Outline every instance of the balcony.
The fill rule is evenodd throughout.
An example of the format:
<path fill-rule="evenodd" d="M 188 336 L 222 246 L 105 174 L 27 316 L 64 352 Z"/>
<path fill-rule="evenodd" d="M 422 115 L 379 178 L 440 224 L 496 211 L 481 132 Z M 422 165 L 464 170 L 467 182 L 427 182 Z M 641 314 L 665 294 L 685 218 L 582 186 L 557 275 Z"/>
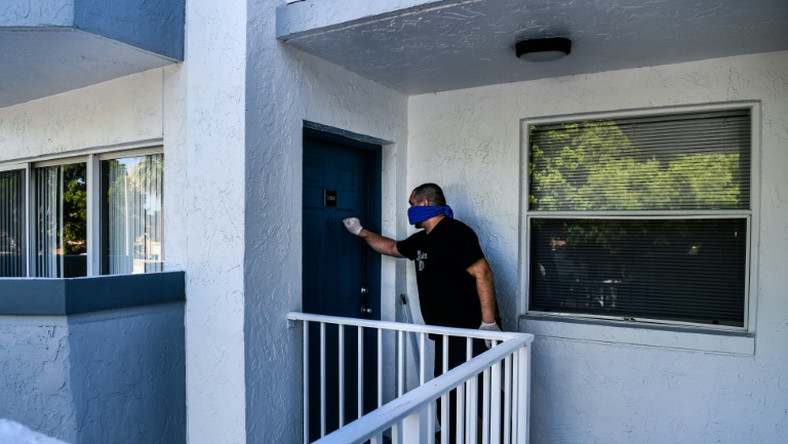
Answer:
<path fill-rule="evenodd" d="M 344 318 L 290 312 L 287 317 L 291 327 L 300 322 L 303 332 L 303 434 L 305 443 L 427 443 L 470 442 L 493 443 L 527 443 L 529 431 L 530 355 L 533 334 L 495 332 Z M 435 378 L 427 377 L 427 336 L 442 342 L 445 350 L 450 338 L 461 338 L 466 344 L 467 362 L 447 371 L 448 359 L 444 354 L 442 374 Z M 490 340 L 493 348 L 475 357 L 470 357 L 473 339 Z M 417 380 L 409 390 L 405 379 L 409 368 L 416 370 Z M 442 424 L 454 424 L 453 431 L 436 433 Z M 449 408 L 449 397 L 457 399 L 457 409 Z"/>
<path fill-rule="evenodd" d="M 0 108 L 76 89 L 132 74 L 172 64 L 184 58 L 184 0 L 164 1 L 124 0 L 11 0 L 0 5 L 0 67 Z"/>
<path fill-rule="evenodd" d="M 38 432 L 69 442 L 184 442 L 186 435 L 184 307 L 185 299 L 185 272 L 172 271 L 157 273 L 56 279 L 48 278 L 1 278 L 0 286 L 0 418 L 13 419 Z"/>

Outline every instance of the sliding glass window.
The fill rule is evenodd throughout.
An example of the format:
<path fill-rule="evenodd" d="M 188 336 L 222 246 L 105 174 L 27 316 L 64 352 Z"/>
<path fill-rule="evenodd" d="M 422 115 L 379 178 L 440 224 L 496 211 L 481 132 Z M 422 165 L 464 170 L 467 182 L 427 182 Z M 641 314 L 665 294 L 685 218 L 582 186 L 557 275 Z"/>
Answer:
<path fill-rule="evenodd" d="M 162 204 L 163 178 L 163 154 L 152 154 L 140 156 L 109 159 L 101 161 L 102 189 L 101 235 L 102 245 L 101 274 L 132 274 L 162 271 L 163 267 L 162 244 Z"/>
<path fill-rule="evenodd" d="M 41 167 L 33 169 L 35 226 L 33 243 L 34 253 L 34 276 L 55 278 L 87 276 L 87 166 L 85 162 Z"/>
<path fill-rule="evenodd" d="M 25 170 L 14 170 L 12 171 L 0 171 L 0 277 L 20 277 L 25 276 L 25 224 Z"/>
<path fill-rule="evenodd" d="M 98 153 L 62 159 L 49 159 L 33 163 L 0 165 L 0 278 L 11 277 L 69 278 L 87 276 L 147 273 L 163 271 L 163 157 L 160 146 L 107 153 Z"/>

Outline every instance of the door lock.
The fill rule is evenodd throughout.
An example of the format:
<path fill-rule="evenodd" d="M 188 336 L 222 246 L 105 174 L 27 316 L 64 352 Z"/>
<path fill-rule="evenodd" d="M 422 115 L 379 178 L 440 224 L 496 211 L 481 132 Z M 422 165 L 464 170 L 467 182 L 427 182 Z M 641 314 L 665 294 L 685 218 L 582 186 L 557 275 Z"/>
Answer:
<path fill-rule="evenodd" d="M 374 311 L 369 304 L 369 297 L 370 291 L 367 286 L 362 286 L 360 289 L 360 293 L 364 301 L 361 307 L 361 312 L 362 316 L 372 316 Z"/>

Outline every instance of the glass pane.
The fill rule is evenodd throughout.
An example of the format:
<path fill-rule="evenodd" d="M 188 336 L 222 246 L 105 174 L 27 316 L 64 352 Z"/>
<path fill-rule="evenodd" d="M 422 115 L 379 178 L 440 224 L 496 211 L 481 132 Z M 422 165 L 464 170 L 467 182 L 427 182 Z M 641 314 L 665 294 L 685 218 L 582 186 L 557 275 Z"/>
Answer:
<path fill-rule="evenodd" d="M 86 163 L 75 163 L 34 169 L 34 206 L 36 213 L 34 240 L 35 253 L 35 276 L 44 277 L 75 277 L 87 275 L 87 196 Z"/>
<path fill-rule="evenodd" d="M 744 326 L 746 235 L 747 221 L 743 218 L 720 219 L 614 220 L 584 219 L 531 219 L 530 286 L 529 310 L 539 311 L 595 314 L 738 326 Z"/>
<path fill-rule="evenodd" d="M 645 210 L 749 209 L 750 141 L 750 118 L 748 110 L 673 115 L 657 117 L 575 122 L 531 126 L 529 140 L 530 209 L 538 211 Z"/>
<path fill-rule="evenodd" d="M 24 195 L 24 171 L 7 171 L 0 173 L 0 277 L 21 277 L 25 275 L 24 238 L 24 216 L 25 212 Z"/>
<path fill-rule="evenodd" d="M 162 271 L 163 267 L 162 244 L 162 229 L 163 155 L 153 155 L 109 160 L 102 162 L 103 187 L 105 198 L 103 203 L 102 274 L 131 274 Z"/>

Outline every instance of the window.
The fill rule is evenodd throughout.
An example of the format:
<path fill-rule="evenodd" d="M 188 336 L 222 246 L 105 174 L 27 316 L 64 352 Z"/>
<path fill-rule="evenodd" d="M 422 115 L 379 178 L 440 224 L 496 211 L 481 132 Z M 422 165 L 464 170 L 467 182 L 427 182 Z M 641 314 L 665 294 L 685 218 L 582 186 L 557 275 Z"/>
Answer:
<path fill-rule="evenodd" d="M 103 209 L 102 214 L 102 274 L 129 274 L 162 271 L 162 219 L 161 214 L 162 194 L 163 156 L 158 154 L 146 156 L 132 157 L 104 160 L 101 164 L 102 178 Z"/>
<path fill-rule="evenodd" d="M 528 312 L 544 312 L 668 322 L 745 327 L 748 253 L 751 212 L 750 203 L 751 121 L 749 108 L 653 116 L 528 124 L 528 201 L 526 215 L 528 230 Z"/>
<path fill-rule="evenodd" d="M 0 277 L 35 277 L 64 278 L 103 274 L 127 274 L 163 271 L 162 235 L 163 155 L 154 148 L 126 153 L 92 154 L 73 160 L 52 160 L 28 165 L 25 169 L 0 171 Z"/>
<path fill-rule="evenodd" d="M 35 212 L 34 249 L 34 277 L 78 277 L 87 275 L 87 191 L 86 162 L 42 167 L 33 169 L 34 183 L 34 202 L 33 207 Z"/>

